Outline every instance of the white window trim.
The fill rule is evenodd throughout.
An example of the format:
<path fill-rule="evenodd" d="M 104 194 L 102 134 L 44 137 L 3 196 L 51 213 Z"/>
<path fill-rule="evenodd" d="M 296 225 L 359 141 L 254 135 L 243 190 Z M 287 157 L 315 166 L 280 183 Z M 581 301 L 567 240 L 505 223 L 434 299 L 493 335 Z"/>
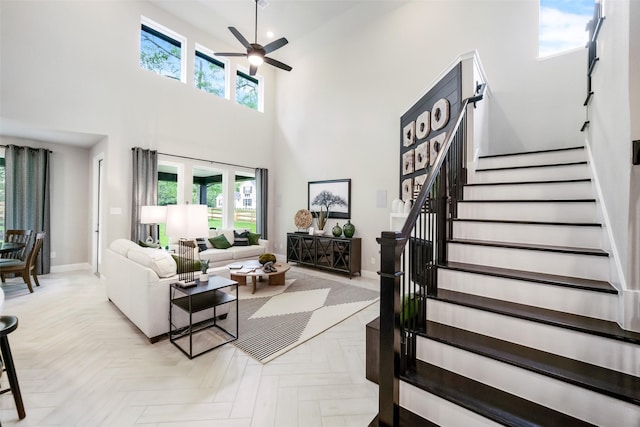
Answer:
<path fill-rule="evenodd" d="M 168 28 L 144 16 L 141 16 L 141 23 L 176 40 L 181 43 L 181 46 L 180 53 L 181 51 L 180 66 L 181 71 L 180 80 L 182 83 L 186 83 L 187 71 L 187 38 Z"/>

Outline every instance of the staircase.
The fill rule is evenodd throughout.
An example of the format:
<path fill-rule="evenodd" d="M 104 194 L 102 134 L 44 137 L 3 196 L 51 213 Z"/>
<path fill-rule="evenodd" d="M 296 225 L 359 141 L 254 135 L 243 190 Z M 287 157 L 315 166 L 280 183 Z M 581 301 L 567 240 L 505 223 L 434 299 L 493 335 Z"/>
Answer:
<path fill-rule="evenodd" d="M 484 426 L 493 425 L 526 426 L 640 426 L 640 334 L 622 330 L 616 322 L 620 305 L 617 291 L 609 282 L 609 254 L 603 250 L 603 231 L 584 147 L 577 147 L 518 154 L 483 157 L 464 188 L 463 200 L 458 203 L 458 214 L 452 225 L 452 237 L 447 243 L 447 263 L 438 267 L 437 293 L 427 298 L 426 329 L 417 337 L 415 366 L 402 375 L 399 388 L 400 425 Z"/>

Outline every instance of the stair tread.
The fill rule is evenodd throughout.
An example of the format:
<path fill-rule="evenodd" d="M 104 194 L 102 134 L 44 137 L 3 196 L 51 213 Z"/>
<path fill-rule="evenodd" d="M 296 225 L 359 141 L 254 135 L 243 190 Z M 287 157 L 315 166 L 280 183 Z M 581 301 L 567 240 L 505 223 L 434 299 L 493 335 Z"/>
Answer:
<path fill-rule="evenodd" d="M 532 348 L 454 327 L 427 320 L 426 331 L 422 336 L 522 368 L 579 386 L 600 393 L 638 405 L 640 401 L 640 378 L 635 376 Z"/>
<path fill-rule="evenodd" d="M 507 153 L 490 155 L 485 155 L 479 156 L 479 159 L 484 159 L 502 157 L 517 156 L 526 155 L 547 153 L 554 152 L 568 151 L 577 150 L 584 150 L 584 146 L 575 146 L 573 147 L 568 147 L 539 150 L 520 152 Z"/>
<path fill-rule="evenodd" d="M 542 308 L 490 298 L 443 289 L 438 289 L 437 296 L 429 296 L 428 298 L 465 306 L 486 311 L 569 329 L 585 333 L 640 345 L 640 333 L 624 330 L 615 322 Z"/>
<path fill-rule="evenodd" d="M 492 219 L 470 218 L 452 218 L 451 221 L 458 222 L 475 222 L 498 223 L 514 224 L 533 225 L 563 226 L 591 227 L 597 227 L 601 228 L 603 226 L 599 223 L 595 223 L 565 222 L 541 221 L 513 220 Z"/>
<path fill-rule="evenodd" d="M 591 426 L 591 424 L 554 410 L 481 383 L 433 365 L 418 360 L 414 371 L 403 376 L 404 380 L 430 393 L 441 397 L 480 415 L 507 426 Z"/>
<path fill-rule="evenodd" d="M 525 185 L 548 184 L 557 184 L 574 183 L 591 182 L 591 178 L 584 178 L 582 179 L 554 180 L 540 181 L 511 181 L 501 182 L 479 183 L 468 183 L 463 185 L 463 187 L 493 186 L 512 185 Z"/>
<path fill-rule="evenodd" d="M 516 249 L 533 250 L 540 251 L 555 252 L 576 254 L 585 255 L 603 256 L 606 257 L 610 255 L 607 252 L 601 249 L 595 248 L 591 248 L 569 247 L 563 246 L 545 245 L 525 243 L 501 242 L 479 240 L 467 239 L 450 239 L 448 243 L 473 245 L 480 246 L 486 246 Z"/>
<path fill-rule="evenodd" d="M 509 166 L 490 168 L 480 168 L 476 169 L 476 172 L 496 171 L 501 170 L 531 169 L 536 168 L 543 168 L 560 167 L 569 166 L 586 165 L 589 163 L 586 161 L 577 161 L 573 162 L 564 162 L 551 164 L 529 165 L 513 166 Z"/>
<path fill-rule="evenodd" d="M 607 293 L 616 294 L 619 292 L 608 282 L 604 281 L 567 276 L 556 275 L 519 270 L 472 264 L 452 262 L 445 263 L 437 267 L 447 269 L 474 273 L 534 282 L 593 291 Z"/>

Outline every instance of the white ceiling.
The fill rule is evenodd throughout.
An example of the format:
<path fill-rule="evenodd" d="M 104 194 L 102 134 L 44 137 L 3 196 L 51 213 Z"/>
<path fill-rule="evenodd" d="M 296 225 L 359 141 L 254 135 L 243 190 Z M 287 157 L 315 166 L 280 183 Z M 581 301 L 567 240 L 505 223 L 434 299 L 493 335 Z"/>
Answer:
<path fill-rule="evenodd" d="M 372 4 L 371 0 L 260 0 L 260 4 L 267 3 L 266 7 L 258 6 L 258 43 L 265 45 L 271 41 L 284 36 L 290 43 L 269 56 L 295 67 L 295 52 L 303 52 L 300 45 L 305 37 L 333 19 L 355 7 L 364 3 Z M 254 41 L 255 0 L 149 0 L 150 2 L 199 29 L 226 43 L 233 51 L 244 52 L 244 49 L 227 28 L 232 26 L 238 29 L 250 43 Z M 85 147 L 91 147 L 104 136 L 35 128 L 28 124 L 0 117 L 0 135 L 18 137 Z M 272 40 L 267 37 L 267 30 L 274 33 Z"/>
<path fill-rule="evenodd" d="M 259 44 L 266 45 L 271 41 L 283 37 L 287 38 L 291 46 L 326 23 L 354 7 L 364 3 L 372 3 L 370 0 L 261 0 L 259 4 L 268 3 L 265 7 L 258 6 L 258 17 L 257 40 Z M 232 26 L 238 29 L 249 42 L 254 42 L 255 0 L 149 0 L 154 4 L 175 16 L 227 43 L 231 46 L 238 46 L 237 52 L 244 52 L 244 49 L 226 27 Z M 285 45 L 278 53 L 278 59 L 286 62 L 291 60 Z M 274 32 L 273 38 L 269 39 L 266 35 L 267 31 Z"/>

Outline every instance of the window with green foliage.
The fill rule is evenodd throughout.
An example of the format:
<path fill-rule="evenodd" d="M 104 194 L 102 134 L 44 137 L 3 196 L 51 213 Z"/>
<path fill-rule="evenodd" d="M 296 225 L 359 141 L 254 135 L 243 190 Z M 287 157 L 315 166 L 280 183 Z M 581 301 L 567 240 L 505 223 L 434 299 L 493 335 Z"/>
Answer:
<path fill-rule="evenodd" d="M 145 19 L 141 25 L 140 38 L 140 67 L 173 79 L 184 81 L 184 60 L 182 54 L 182 47 L 184 43 L 184 38 L 164 28 Z"/>
<path fill-rule="evenodd" d="M 194 72 L 194 83 L 195 87 L 203 91 L 214 94 L 223 98 L 227 97 L 225 91 L 226 85 L 226 80 L 225 63 L 210 56 L 197 49 L 195 53 Z"/>
<path fill-rule="evenodd" d="M 240 71 L 237 71 L 236 82 L 236 102 L 239 104 L 244 105 L 255 110 L 259 110 L 259 80 Z"/>

